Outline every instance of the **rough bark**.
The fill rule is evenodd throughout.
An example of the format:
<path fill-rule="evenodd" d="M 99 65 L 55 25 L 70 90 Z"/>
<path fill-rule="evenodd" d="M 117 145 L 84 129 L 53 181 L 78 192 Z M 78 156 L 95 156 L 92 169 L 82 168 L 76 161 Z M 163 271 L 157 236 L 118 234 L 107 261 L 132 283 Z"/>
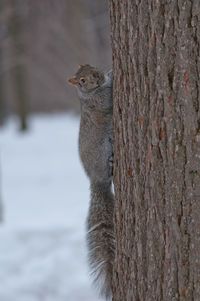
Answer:
<path fill-rule="evenodd" d="M 161 1 L 151 0 L 110 0 L 111 26 L 111 36 L 113 56 L 114 90 L 115 165 L 114 172 L 114 183 L 116 199 L 115 218 L 116 252 L 113 287 L 113 301 L 120 301 L 161 301 L 178 300 L 185 301 L 200 300 L 200 114 L 200 82 L 199 78 L 200 70 L 200 8 L 198 0 L 189 1 L 181 0 Z"/>

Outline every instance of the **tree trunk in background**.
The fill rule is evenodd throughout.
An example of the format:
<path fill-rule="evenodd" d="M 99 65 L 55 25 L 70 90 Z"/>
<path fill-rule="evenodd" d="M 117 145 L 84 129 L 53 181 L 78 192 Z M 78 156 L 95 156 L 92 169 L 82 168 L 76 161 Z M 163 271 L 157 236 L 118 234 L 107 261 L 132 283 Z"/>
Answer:
<path fill-rule="evenodd" d="M 87 35 L 88 41 L 91 46 L 90 53 L 90 57 L 93 55 L 93 61 L 96 60 L 95 66 L 99 65 L 102 69 L 106 68 L 110 69 L 112 65 L 108 66 L 108 62 L 112 63 L 110 59 L 112 54 L 107 50 L 111 47 L 110 46 L 110 39 L 108 39 L 108 31 L 109 33 L 108 26 L 109 15 L 108 6 L 109 4 L 107 0 L 102 0 L 97 2 L 93 0 L 84 0 L 84 5 L 86 12 L 87 17 L 86 28 Z M 90 63 L 92 61 L 91 58 L 90 59 Z"/>
<path fill-rule="evenodd" d="M 113 55 L 114 89 L 115 164 L 114 173 L 114 182 L 116 199 L 115 220 L 116 248 L 116 256 L 114 269 L 113 296 L 114 301 L 173 301 L 177 300 L 186 301 L 200 301 L 200 82 L 199 78 L 200 70 L 200 8 L 198 0 L 189 1 L 181 0 L 166 1 L 144 0 L 137 1 L 129 0 L 110 0 L 111 26 L 111 35 Z"/>
<path fill-rule="evenodd" d="M 27 129 L 27 86 L 25 65 L 24 64 L 21 60 L 22 57 L 24 52 L 24 44 L 22 38 L 22 22 L 20 12 L 20 10 L 17 3 L 16 4 L 16 0 L 12 0 L 11 2 L 13 10 L 13 14 L 11 20 L 12 41 L 13 43 L 13 52 L 17 60 L 17 65 L 13 68 L 12 72 L 13 78 L 13 83 L 15 91 L 15 97 L 17 98 L 16 100 L 18 104 L 18 112 L 20 120 L 20 128 L 22 131 Z"/>
<path fill-rule="evenodd" d="M 3 55 L 2 48 L 0 45 L 0 128 L 3 123 L 5 116 L 5 103 L 3 85 Z M 1 1 L 0 3 L 0 16 L 2 16 L 3 10 L 3 5 Z M 0 29 L 0 42 L 2 42 L 3 36 L 3 29 Z"/>
<path fill-rule="evenodd" d="M 2 65 L 3 59 L 2 54 L 1 47 L 0 50 L 0 127 L 2 126 L 5 116 L 5 103 L 3 86 L 3 82 Z"/>

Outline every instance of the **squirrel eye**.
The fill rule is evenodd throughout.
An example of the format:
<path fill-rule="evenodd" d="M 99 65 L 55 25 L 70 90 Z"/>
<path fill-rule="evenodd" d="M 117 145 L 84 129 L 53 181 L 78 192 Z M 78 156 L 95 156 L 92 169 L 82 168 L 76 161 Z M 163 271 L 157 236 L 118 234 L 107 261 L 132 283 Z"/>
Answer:
<path fill-rule="evenodd" d="M 82 83 L 85 83 L 85 79 L 83 78 L 80 79 Z"/>

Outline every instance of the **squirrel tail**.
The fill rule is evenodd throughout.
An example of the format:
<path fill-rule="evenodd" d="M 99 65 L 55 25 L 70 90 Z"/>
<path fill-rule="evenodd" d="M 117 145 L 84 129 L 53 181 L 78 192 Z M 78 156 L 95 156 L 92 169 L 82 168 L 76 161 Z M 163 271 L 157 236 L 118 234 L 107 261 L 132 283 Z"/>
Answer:
<path fill-rule="evenodd" d="M 111 190 L 111 182 L 107 183 L 91 183 L 91 200 L 88 219 L 88 223 L 87 242 L 89 254 L 89 262 L 91 269 L 91 273 L 94 277 L 94 282 L 100 291 L 100 294 L 106 298 L 106 299 L 110 299 L 112 290 L 112 285 L 114 253 L 115 248 L 114 231 L 113 222 L 114 200 L 114 196 Z"/>

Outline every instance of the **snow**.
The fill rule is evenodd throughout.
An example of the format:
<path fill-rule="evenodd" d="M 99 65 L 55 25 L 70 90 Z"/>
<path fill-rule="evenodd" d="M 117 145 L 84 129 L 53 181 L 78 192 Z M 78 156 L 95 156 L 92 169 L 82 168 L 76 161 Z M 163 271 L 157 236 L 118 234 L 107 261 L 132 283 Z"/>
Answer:
<path fill-rule="evenodd" d="M 87 266 L 87 259 L 85 241 L 85 223 L 89 202 L 89 182 L 84 173 L 78 155 L 78 149 L 77 144 L 78 138 L 79 118 L 62 113 L 61 115 L 40 115 L 32 116 L 29 121 L 29 130 L 23 134 L 18 131 L 17 121 L 14 117 L 10 119 L 6 126 L 0 129 L 0 135 L 1 183 L 4 212 L 4 221 L 0 228 L 0 301 L 94 301 L 100 300 L 92 287 Z"/>

